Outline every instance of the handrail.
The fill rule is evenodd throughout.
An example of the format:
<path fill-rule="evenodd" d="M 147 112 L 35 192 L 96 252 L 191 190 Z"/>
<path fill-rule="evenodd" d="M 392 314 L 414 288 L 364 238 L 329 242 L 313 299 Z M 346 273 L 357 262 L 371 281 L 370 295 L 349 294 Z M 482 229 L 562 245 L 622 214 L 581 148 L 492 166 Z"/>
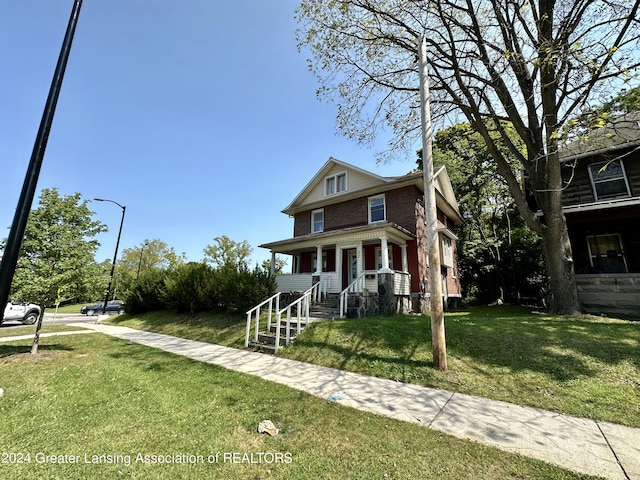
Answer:
<path fill-rule="evenodd" d="M 320 302 L 323 296 L 326 296 L 331 282 L 331 276 L 321 276 L 320 280 L 313 285 L 297 299 L 276 313 L 276 319 L 277 325 L 275 343 L 275 353 L 279 347 L 282 315 L 286 311 L 285 338 L 285 346 L 290 345 L 291 333 L 291 316 L 292 308 L 296 305 L 296 334 L 301 334 L 301 325 L 302 315 L 304 315 L 305 323 L 305 328 L 309 325 L 310 309 L 310 305 L 312 301 Z"/>
<path fill-rule="evenodd" d="M 245 347 L 249 347 L 249 339 L 251 328 L 251 320 L 255 311 L 255 313 L 254 342 L 258 341 L 260 314 L 261 307 L 268 303 L 269 304 L 267 322 L 267 330 L 269 330 L 271 326 L 271 321 L 275 302 L 275 311 L 279 312 L 279 303 L 281 292 L 276 292 L 275 294 L 253 308 L 246 312 L 247 316 L 247 322 L 245 340 Z"/>
<path fill-rule="evenodd" d="M 302 294 L 300 298 L 292 302 L 284 308 L 280 309 L 279 303 L 281 292 L 278 292 L 268 299 L 246 312 L 247 316 L 247 322 L 245 340 L 245 347 L 249 347 L 249 340 L 251 333 L 251 326 L 252 318 L 255 318 L 253 341 L 257 343 L 259 334 L 260 310 L 264 305 L 269 304 L 269 309 L 267 319 L 267 331 L 271 330 L 272 318 L 275 309 L 276 336 L 275 341 L 275 354 L 279 347 L 281 331 L 281 320 L 283 312 L 287 312 L 287 318 L 285 330 L 286 338 L 285 342 L 287 346 L 290 344 L 291 331 L 291 311 L 294 306 L 297 306 L 297 334 L 301 333 L 301 315 L 303 311 L 306 320 L 305 327 L 309 325 L 309 317 L 311 301 L 321 301 L 323 297 L 327 295 L 331 281 L 331 276 L 321 276 L 320 280 Z"/>
<path fill-rule="evenodd" d="M 339 296 L 340 318 L 344 318 L 346 313 L 347 307 L 348 292 L 355 292 L 362 291 L 364 287 L 365 272 L 363 272 L 358 275 L 354 281 L 350 284 L 341 292 Z"/>

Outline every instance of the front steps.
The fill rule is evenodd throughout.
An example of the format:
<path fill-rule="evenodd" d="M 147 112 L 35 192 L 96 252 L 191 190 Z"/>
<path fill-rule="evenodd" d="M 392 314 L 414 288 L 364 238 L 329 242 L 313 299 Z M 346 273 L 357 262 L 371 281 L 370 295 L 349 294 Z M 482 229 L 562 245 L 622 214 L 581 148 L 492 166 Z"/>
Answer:
<path fill-rule="evenodd" d="M 322 302 L 311 304 L 309 315 L 309 324 L 317 321 L 330 320 L 339 318 L 339 314 L 338 299 L 337 295 L 329 295 Z M 258 342 L 249 342 L 249 346 L 259 351 L 273 353 L 276 351 L 276 330 L 278 327 L 276 323 L 271 325 L 270 331 L 265 331 L 258 333 Z M 298 333 L 298 317 L 290 319 L 290 344 L 294 341 Z M 286 317 L 280 320 L 280 347 L 286 346 Z M 306 319 L 300 318 L 300 334 L 307 325 Z"/>

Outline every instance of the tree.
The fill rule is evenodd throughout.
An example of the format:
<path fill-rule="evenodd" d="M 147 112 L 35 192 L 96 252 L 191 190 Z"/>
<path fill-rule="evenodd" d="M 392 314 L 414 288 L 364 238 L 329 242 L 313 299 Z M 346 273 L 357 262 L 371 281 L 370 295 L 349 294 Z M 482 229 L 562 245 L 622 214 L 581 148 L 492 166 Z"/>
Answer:
<path fill-rule="evenodd" d="M 275 276 L 283 274 L 285 266 L 287 265 L 287 260 L 276 255 L 275 259 L 275 263 L 273 273 L 274 277 Z M 271 259 L 267 259 L 262 262 L 262 269 L 266 272 L 271 272 Z"/>
<path fill-rule="evenodd" d="M 124 249 L 121 254 L 118 263 L 115 282 L 121 298 L 127 296 L 131 288 L 135 285 L 141 274 L 149 270 L 155 270 L 172 271 L 186 262 L 186 255 L 183 253 L 179 255 L 175 251 L 173 247 L 169 247 L 166 243 L 158 239 L 149 240 L 147 239 L 140 246 Z"/>
<path fill-rule="evenodd" d="M 82 201 L 79 193 L 61 197 L 56 189 L 42 189 L 38 207 L 30 212 L 12 285 L 12 297 L 39 303 L 41 310 L 33 348 L 37 351 L 37 338 L 45 307 L 54 304 L 59 290 L 66 296 L 81 296 L 92 282 L 92 276 L 97 272 L 94 256 L 99 244 L 95 236 L 108 229 L 101 222 L 92 220 L 93 213 L 88 209 L 86 200 Z"/>
<path fill-rule="evenodd" d="M 459 230 L 458 257 L 461 281 L 465 298 L 488 303 L 495 300 L 518 302 L 524 297 L 533 297 L 542 290 L 540 282 L 544 275 L 540 247 L 535 234 L 525 225 L 517 213 L 514 202 L 505 183 L 498 174 L 494 163 L 482 137 L 472 129 L 468 123 L 462 123 L 438 131 L 435 135 L 433 152 L 435 164 L 445 164 L 457 198 L 460 211 L 464 221 Z M 508 157 L 508 150 L 496 136 L 495 141 Z M 421 150 L 417 160 L 418 169 L 422 168 Z M 514 144 L 518 143 L 518 138 L 511 134 Z M 503 126 L 507 131 L 511 128 L 508 124 Z"/>
<path fill-rule="evenodd" d="M 218 267 L 225 267 L 238 270 L 242 268 L 248 269 L 248 263 L 251 252 L 251 248 L 247 241 L 236 242 L 224 235 L 213 239 L 218 245 L 207 245 L 204 250 L 206 263 L 210 263 Z"/>
<path fill-rule="evenodd" d="M 403 2 L 395 0 L 303 0 L 297 11 L 299 48 L 308 47 L 311 52 L 310 68 L 320 81 L 319 97 L 338 101 L 337 127 L 342 133 L 361 142 L 368 142 L 385 126 L 392 128 L 391 152 L 412 148 L 420 128 L 418 101 L 418 77 L 415 63 L 418 39 L 426 33 L 430 57 L 432 110 L 442 122 L 446 116 L 461 115 L 484 140 L 496 169 L 505 181 L 521 216 L 529 227 L 541 238 L 552 295 L 552 311 L 571 315 L 579 311 L 571 248 L 561 202 L 563 186 L 558 150 L 563 140 L 563 128 L 572 117 L 613 89 L 612 85 L 633 80 L 640 66 L 636 53 L 640 44 L 638 13 L 640 0 L 442 0 L 435 2 Z M 527 201 L 525 182 L 518 181 L 521 170 L 525 173 L 541 215 Z M 506 120 L 525 148 L 520 152 L 504 127 Z M 496 134 L 511 153 L 508 159 L 495 141 Z"/>

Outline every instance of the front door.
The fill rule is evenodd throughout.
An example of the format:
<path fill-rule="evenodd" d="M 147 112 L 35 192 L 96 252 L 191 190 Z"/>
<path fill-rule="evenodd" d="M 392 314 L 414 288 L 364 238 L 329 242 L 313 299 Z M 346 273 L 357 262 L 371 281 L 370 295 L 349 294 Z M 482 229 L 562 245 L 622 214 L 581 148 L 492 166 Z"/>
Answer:
<path fill-rule="evenodd" d="M 342 287 L 343 289 L 349 286 L 357 277 L 357 249 L 347 249 L 343 251 L 341 269 L 342 267 Z"/>
<path fill-rule="evenodd" d="M 348 257 L 349 270 L 348 285 L 355 281 L 358 275 L 357 262 L 357 250 L 349 250 Z"/>

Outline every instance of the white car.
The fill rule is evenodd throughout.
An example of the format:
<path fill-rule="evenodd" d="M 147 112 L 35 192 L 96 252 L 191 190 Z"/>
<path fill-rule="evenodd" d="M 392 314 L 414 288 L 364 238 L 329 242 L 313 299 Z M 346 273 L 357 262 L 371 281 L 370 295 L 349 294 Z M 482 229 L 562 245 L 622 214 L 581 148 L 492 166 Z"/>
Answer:
<path fill-rule="evenodd" d="M 8 302 L 5 308 L 3 317 L 0 321 L 0 324 L 9 320 L 17 320 L 27 325 L 33 325 L 38 319 L 40 312 L 40 307 L 35 304 L 23 302 Z"/>

